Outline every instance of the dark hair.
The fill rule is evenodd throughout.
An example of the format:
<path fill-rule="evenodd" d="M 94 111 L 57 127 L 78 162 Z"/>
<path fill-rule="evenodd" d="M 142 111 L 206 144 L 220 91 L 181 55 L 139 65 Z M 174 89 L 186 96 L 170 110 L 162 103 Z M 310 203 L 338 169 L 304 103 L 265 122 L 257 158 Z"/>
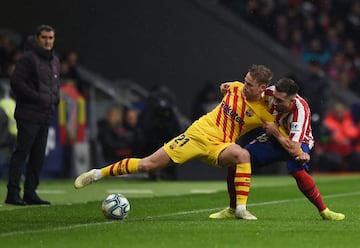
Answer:
<path fill-rule="evenodd" d="M 276 91 L 281 92 L 287 93 L 285 94 L 288 96 L 292 96 L 297 94 L 299 89 L 298 85 L 295 82 L 295 81 L 289 78 L 281 78 L 280 80 L 275 83 L 275 85 Z"/>
<path fill-rule="evenodd" d="M 250 69 L 248 71 L 252 77 L 256 82 L 260 84 L 264 84 L 269 85 L 272 79 L 273 75 L 273 74 L 270 69 L 266 67 L 263 65 L 252 65 Z"/>
<path fill-rule="evenodd" d="M 35 36 L 38 37 L 42 31 L 46 31 L 49 32 L 53 31 L 55 34 L 55 29 L 52 27 L 48 25 L 44 24 L 41 25 L 40 24 L 37 28 L 36 26 L 35 32 Z"/>

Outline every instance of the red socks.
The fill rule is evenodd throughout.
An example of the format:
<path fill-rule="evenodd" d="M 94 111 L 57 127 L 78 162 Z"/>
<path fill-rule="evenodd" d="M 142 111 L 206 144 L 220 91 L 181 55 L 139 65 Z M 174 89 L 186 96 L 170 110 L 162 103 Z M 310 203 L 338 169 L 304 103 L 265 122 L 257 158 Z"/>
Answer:
<path fill-rule="evenodd" d="M 312 177 L 303 169 L 292 173 L 292 175 L 295 179 L 300 190 L 310 201 L 312 203 L 316 206 L 319 211 L 320 212 L 326 208 L 326 206 L 322 199 L 321 195 Z"/>

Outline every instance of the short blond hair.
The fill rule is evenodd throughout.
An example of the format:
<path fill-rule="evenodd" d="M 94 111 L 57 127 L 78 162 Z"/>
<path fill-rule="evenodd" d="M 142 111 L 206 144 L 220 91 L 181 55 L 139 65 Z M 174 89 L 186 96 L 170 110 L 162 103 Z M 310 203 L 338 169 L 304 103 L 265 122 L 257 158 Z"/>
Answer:
<path fill-rule="evenodd" d="M 253 79 L 259 84 L 263 84 L 268 85 L 270 84 L 273 77 L 273 74 L 271 70 L 265 66 L 263 65 L 254 65 L 256 64 L 252 65 L 248 71 Z"/>

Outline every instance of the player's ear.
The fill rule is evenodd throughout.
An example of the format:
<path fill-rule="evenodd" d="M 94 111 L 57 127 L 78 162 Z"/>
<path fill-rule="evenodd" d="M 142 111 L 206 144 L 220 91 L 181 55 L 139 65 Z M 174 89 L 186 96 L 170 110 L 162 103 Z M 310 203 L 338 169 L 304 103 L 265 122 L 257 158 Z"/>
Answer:
<path fill-rule="evenodd" d="M 266 84 L 261 84 L 260 86 L 261 90 L 265 91 L 266 89 Z"/>

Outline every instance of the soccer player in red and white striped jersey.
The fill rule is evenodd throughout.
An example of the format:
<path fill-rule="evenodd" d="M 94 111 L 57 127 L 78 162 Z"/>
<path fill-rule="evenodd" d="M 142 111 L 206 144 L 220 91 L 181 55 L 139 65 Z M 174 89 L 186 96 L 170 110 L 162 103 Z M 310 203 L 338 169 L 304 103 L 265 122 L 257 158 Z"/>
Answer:
<path fill-rule="evenodd" d="M 315 183 L 309 173 L 309 167 L 307 163 L 310 159 L 309 155 L 310 151 L 314 144 L 314 140 L 311 130 L 311 115 L 309 107 L 306 101 L 296 93 L 299 91 L 297 85 L 292 79 L 284 78 L 266 89 L 264 98 L 268 105 L 269 111 L 275 115 L 276 122 L 272 123 L 264 120 L 264 128 L 266 132 L 245 147 L 250 152 L 251 158 L 251 164 L 254 166 L 263 166 L 275 162 L 282 161 L 286 161 L 288 171 L 294 178 L 300 191 L 316 206 L 322 218 L 328 220 L 342 220 L 346 217 L 343 214 L 334 212 L 327 208 Z M 233 214 L 236 203 L 236 191 L 234 183 L 234 179 L 236 174 L 233 167 L 228 167 L 228 191 L 230 199 L 230 207 L 209 216 L 211 218 L 234 218 Z M 284 130 L 281 133 L 280 129 Z"/>
<path fill-rule="evenodd" d="M 307 102 L 300 95 L 296 94 L 294 98 L 288 103 L 283 104 L 279 103 L 284 100 L 280 97 L 277 98 L 273 95 L 276 94 L 286 96 L 287 92 L 280 92 L 275 90 L 275 84 L 266 89 L 265 94 L 265 101 L 267 102 L 270 113 L 276 115 L 276 123 L 283 128 L 288 135 L 290 140 L 299 143 L 306 142 L 311 150 L 314 145 L 314 139 L 312 134 L 311 123 L 311 112 Z M 288 90 L 281 88 L 281 85 L 289 85 L 281 82 L 291 82 L 286 79 L 282 79 L 277 83 L 279 90 Z M 297 89 L 297 86 L 294 86 L 293 92 Z"/>

